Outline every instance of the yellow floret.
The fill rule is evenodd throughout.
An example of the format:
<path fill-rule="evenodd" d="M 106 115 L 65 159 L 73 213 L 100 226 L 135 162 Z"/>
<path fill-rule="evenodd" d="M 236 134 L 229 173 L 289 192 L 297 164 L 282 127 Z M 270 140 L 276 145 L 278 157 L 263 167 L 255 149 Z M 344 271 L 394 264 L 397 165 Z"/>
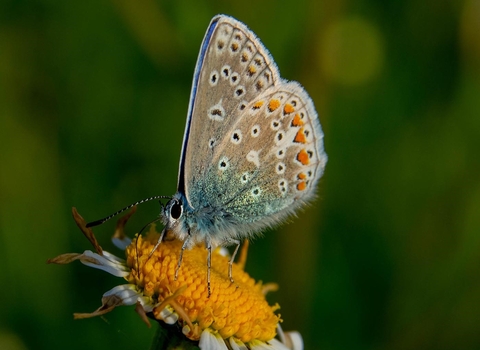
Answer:
<path fill-rule="evenodd" d="M 248 342 L 256 339 L 262 341 L 270 341 L 276 334 L 276 327 L 281 318 L 273 312 L 278 309 L 278 305 L 269 306 L 262 291 L 263 286 L 252 278 L 237 264 L 233 264 L 233 273 L 234 283 L 230 281 L 228 274 L 228 259 L 217 251 L 212 252 L 211 278 L 211 295 L 208 297 L 207 278 L 207 251 L 205 247 L 199 246 L 184 252 L 182 263 L 175 281 L 175 273 L 182 242 L 175 240 L 162 242 L 149 258 L 153 248 L 157 242 L 159 234 L 152 230 L 146 237 L 138 236 L 126 250 L 127 260 L 127 266 L 131 268 L 131 273 L 126 278 L 128 282 L 136 285 L 143 290 L 144 295 L 152 298 L 154 302 L 161 302 L 170 297 L 181 288 L 185 289 L 169 303 L 175 309 L 175 305 L 180 307 L 184 311 L 179 314 L 179 322 L 183 325 L 193 325 L 194 329 L 190 331 L 186 336 L 193 340 L 198 340 L 202 331 L 208 328 L 219 333 L 224 339 L 233 336 L 244 342 Z M 158 314 L 161 310 L 154 311 L 153 315 Z"/>

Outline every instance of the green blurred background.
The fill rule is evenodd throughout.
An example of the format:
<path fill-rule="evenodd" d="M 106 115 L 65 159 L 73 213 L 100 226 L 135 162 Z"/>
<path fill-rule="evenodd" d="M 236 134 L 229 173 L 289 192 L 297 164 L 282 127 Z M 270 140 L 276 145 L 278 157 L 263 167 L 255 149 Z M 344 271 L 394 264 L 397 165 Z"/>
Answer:
<path fill-rule="evenodd" d="M 301 331 L 308 349 L 480 349 L 480 4 L 479 0 L 335 1 L 195 1 L 121 0 L 104 1 L 4 0 L 0 4 L 0 264 L 3 270 L 0 291 L 0 349 L 147 349 L 153 336 L 130 307 L 120 308 L 102 318 L 73 321 L 72 312 L 91 312 L 100 305 L 101 294 L 122 281 L 77 263 L 65 266 L 46 265 L 46 259 L 67 252 L 80 252 L 91 247 L 70 218 L 72 205 L 88 220 L 98 219 L 138 199 L 158 194 L 171 195 L 176 191 L 177 170 L 193 72 L 201 40 L 212 16 L 223 12 L 241 20 L 257 33 L 274 57 L 284 78 L 301 81 L 314 100 L 324 129 L 329 163 L 319 189 L 319 199 L 289 224 L 267 232 L 250 247 L 247 269 L 258 280 L 280 283 L 280 290 L 268 296 L 271 303 L 280 302 L 284 329 Z M 131 235 L 158 215 L 159 206 L 154 202 L 142 205 L 128 227 Z M 115 224 L 110 222 L 94 230 L 104 249 L 120 254 L 109 241 Z"/>

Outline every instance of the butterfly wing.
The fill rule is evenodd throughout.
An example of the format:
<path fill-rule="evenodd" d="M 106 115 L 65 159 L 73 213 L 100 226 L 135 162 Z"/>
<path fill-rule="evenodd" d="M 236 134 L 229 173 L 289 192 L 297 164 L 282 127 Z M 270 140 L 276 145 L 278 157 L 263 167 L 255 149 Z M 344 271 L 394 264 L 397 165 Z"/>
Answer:
<path fill-rule="evenodd" d="M 234 116 L 239 114 L 253 98 L 257 95 L 257 91 L 248 91 L 241 81 L 253 58 L 262 59 L 265 63 L 263 76 L 256 80 L 264 84 L 266 88 L 273 85 L 279 78 L 278 70 L 268 54 L 254 34 L 242 23 L 228 16 L 220 15 L 213 18 L 204 37 L 195 69 L 184 137 L 178 184 L 179 191 L 185 194 L 191 204 L 195 204 L 188 190 L 194 186 L 196 181 L 204 171 L 205 164 L 211 159 L 215 147 L 234 120 Z M 192 153 L 198 154 L 192 158 Z"/>
<path fill-rule="evenodd" d="M 323 173 L 327 159 L 323 146 L 323 133 L 311 99 L 302 87 L 296 82 L 287 82 L 280 78 L 278 69 L 269 53 L 256 36 L 242 23 L 228 16 L 217 16 L 212 20 L 202 44 L 196 67 L 180 165 L 179 182 L 179 192 L 184 194 L 192 210 L 224 218 L 222 229 L 226 228 L 240 236 L 245 232 L 256 230 L 280 221 L 313 196 L 316 183 Z M 236 225 L 229 229 L 228 224 Z"/>

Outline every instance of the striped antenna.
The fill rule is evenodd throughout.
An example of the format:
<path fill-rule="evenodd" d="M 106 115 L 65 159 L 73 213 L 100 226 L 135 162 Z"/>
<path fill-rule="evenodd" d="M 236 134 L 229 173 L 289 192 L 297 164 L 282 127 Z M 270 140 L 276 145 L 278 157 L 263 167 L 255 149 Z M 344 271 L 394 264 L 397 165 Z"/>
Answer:
<path fill-rule="evenodd" d="M 165 198 L 171 199 L 171 197 L 167 196 L 153 196 L 136 202 L 112 214 L 102 219 L 87 223 L 86 226 L 88 228 L 100 225 L 104 223 L 119 214 L 139 204 L 141 204 L 152 200 L 161 199 L 167 199 Z"/>

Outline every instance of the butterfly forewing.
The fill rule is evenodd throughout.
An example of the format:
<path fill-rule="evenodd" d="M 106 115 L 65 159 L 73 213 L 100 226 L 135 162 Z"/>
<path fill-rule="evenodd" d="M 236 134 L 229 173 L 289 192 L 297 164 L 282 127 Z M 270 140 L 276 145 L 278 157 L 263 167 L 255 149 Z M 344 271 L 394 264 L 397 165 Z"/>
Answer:
<path fill-rule="evenodd" d="M 277 69 L 264 48 L 252 32 L 248 30 L 244 24 L 226 16 L 213 18 L 204 41 L 205 51 L 197 63 L 202 65 L 197 70 L 198 87 L 192 98 L 193 107 L 187 128 L 189 128 L 188 142 L 184 156 L 184 170 L 185 194 L 190 203 L 194 207 L 198 206 L 196 199 L 190 192 L 203 187 L 204 178 L 202 176 L 210 164 L 218 145 L 225 136 L 226 131 L 236 122 L 235 118 L 242 113 L 248 104 L 259 92 L 273 85 L 278 79 L 278 73 Z M 260 91 L 254 90 L 254 86 L 258 86 Z M 255 65 L 256 72 L 252 74 Z"/>

